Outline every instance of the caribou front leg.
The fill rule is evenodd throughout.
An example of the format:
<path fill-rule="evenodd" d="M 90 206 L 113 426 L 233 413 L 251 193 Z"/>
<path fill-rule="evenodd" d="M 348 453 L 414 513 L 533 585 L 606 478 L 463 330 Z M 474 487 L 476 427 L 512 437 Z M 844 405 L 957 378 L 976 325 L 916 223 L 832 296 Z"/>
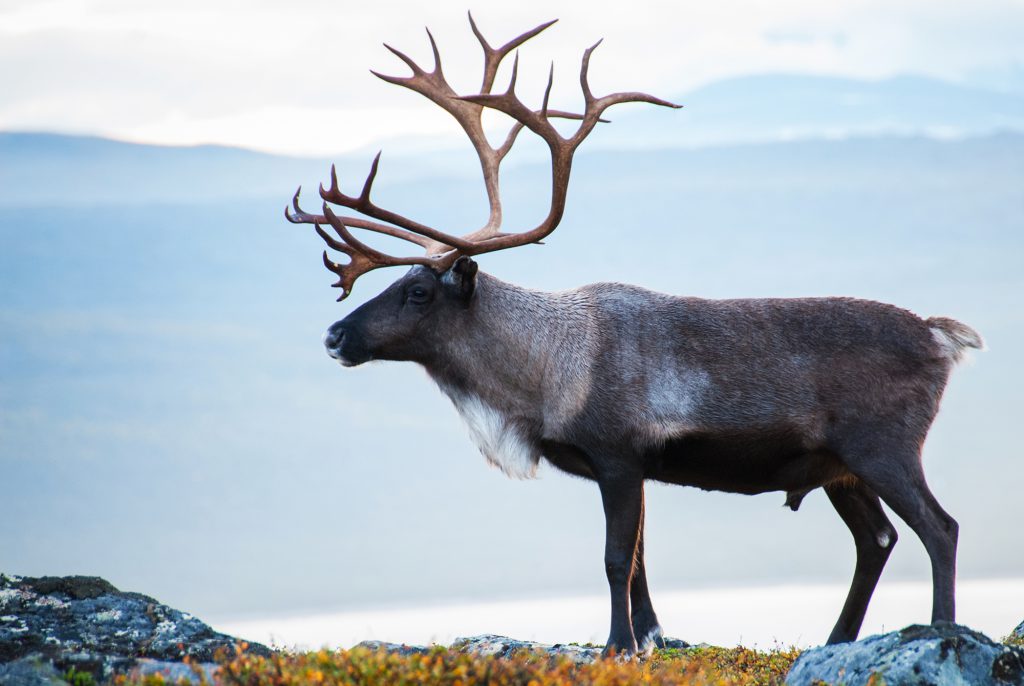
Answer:
<path fill-rule="evenodd" d="M 633 654 L 637 651 L 637 643 L 632 628 L 630 608 L 630 586 L 634 570 L 643 510 L 643 476 L 623 475 L 598 479 L 606 520 L 605 567 L 610 590 L 611 606 L 611 624 L 609 637 L 605 649 L 605 654 L 613 652 Z"/>
<path fill-rule="evenodd" d="M 631 621 L 634 636 L 641 651 L 651 648 L 664 648 L 663 630 L 660 625 L 651 600 L 647 584 L 645 568 L 644 551 L 645 508 L 642 490 L 641 514 L 634 569 L 630 585 Z"/>

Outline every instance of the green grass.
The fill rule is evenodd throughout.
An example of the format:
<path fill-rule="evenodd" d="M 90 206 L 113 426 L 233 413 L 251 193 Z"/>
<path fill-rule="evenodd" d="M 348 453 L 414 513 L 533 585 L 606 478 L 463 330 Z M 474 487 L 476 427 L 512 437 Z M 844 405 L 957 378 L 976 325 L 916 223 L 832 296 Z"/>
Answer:
<path fill-rule="evenodd" d="M 60 677 L 66 682 L 72 686 L 96 686 L 96 682 L 91 672 L 85 671 L 80 671 L 72 667 Z"/>

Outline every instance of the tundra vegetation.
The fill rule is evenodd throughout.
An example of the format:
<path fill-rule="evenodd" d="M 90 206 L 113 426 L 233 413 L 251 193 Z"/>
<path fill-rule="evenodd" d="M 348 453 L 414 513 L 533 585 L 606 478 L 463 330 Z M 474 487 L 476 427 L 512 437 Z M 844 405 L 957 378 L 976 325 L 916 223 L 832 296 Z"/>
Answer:
<path fill-rule="evenodd" d="M 683 649 L 655 649 L 646 655 L 629 657 L 607 656 L 588 663 L 577 663 L 567 656 L 551 656 L 540 651 L 521 650 L 504 657 L 488 656 L 437 646 L 425 651 L 409 653 L 359 647 L 348 650 L 307 652 L 277 651 L 267 657 L 246 652 L 240 643 L 232 655 L 222 650 L 217 657 L 219 668 L 212 683 L 197 665 L 193 683 L 211 686 L 294 686 L 319 685 L 355 686 L 398 685 L 475 686 L 479 685 L 568 686 L 575 683 L 608 686 L 643 684 L 670 686 L 782 686 L 794 662 L 802 654 L 799 648 L 778 646 L 767 650 L 743 647 L 695 646 Z M 114 679 L 116 686 L 166 686 L 169 682 L 159 673 L 142 677 L 121 675 Z M 1024 645 L 1022 637 L 1011 634 L 1001 641 L 1008 646 Z M 869 677 L 868 686 L 884 686 L 886 682 L 879 673 Z M 69 681 L 80 686 L 93 686 L 90 681 Z M 822 680 L 820 686 L 833 686 Z"/>
<path fill-rule="evenodd" d="M 215 683 L 219 686 L 268 686 L 420 684 L 442 686 L 506 685 L 539 686 L 567 686 L 571 684 L 592 684 L 596 686 L 612 686 L 632 684 L 658 684 L 668 686 L 773 686 L 783 684 L 787 672 L 800 651 L 794 648 L 777 648 L 766 651 L 744 648 L 695 647 L 682 650 L 671 649 L 655 650 L 645 659 L 626 659 L 606 657 L 587 664 L 578 664 L 567 657 L 550 658 L 547 654 L 523 651 L 508 657 L 492 657 L 452 650 L 438 646 L 425 653 L 406 654 L 357 647 L 350 650 L 297 653 L 281 652 L 265 658 L 240 652 L 232 656 L 222 655 Z M 164 686 L 168 683 L 159 673 L 142 677 L 120 676 L 114 682 L 120 686 Z M 198 669 L 196 679 L 203 684 L 210 684 Z"/>

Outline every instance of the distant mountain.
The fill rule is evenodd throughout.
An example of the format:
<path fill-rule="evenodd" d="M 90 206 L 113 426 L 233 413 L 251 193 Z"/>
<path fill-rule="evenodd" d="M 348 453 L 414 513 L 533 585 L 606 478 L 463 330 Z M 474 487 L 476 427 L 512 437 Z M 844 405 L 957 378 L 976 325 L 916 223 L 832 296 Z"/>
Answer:
<path fill-rule="evenodd" d="M 943 138 L 981 135 L 998 131 L 1024 131 L 1024 95 L 986 90 L 918 76 L 902 76 L 875 81 L 812 75 L 758 75 L 726 79 L 675 97 L 675 101 L 685 106 L 680 113 L 641 107 L 609 114 L 614 123 L 601 132 L 595 145 L 611 147 L 685 146 L 878 135 L 921 135 Z"/>
<path fill-rule="evenodd" d="M 211 145 L 180 147 L 134 144 L 102 138 L 44 133 L 0 133 L 0 205 L 64 202 L 91 204 L 125 204 L 181 200 L 194 201 L 236 199 L 277 194 L 296 185 L 298 179 L 315 168 L 321 177 L 325 177 L 330 164 L 326 161 L 275 156 L 237 148 Z"/>
<path fill-rule="evenodd" d="M 681 111 L 636 106 L 610 111 L 613 123 L 598 127 L 580 153 L 605 149 L 665 149 L 716 145 L 881 136 L 920 136 L 945 139 L 1024 130 L 1024 95 L 986 90 L 923 77 L 905 76 L 876 81 L 809 75 L 758 75 L 722 80 L 674 98 L 685 106 Z M 90 204 L 241 199 L 270 195 L 285 197 L 301 182 L 313 196 L 318 182 L 326 180 L 331 163 L 338 163 L 340 176 L 359 183 L 375 150 L 317 158 L 286 157 L 221 146 L 170 147 L 134 144 L 99 138 L 42 133 L 0 133 L 0 206 L 51 203 L 56 189 L 64 201 Z M 385 141 L 380 184 L 449 176 L 475 179 L 479 172 L 470 147 L 460 135 L 450 139 Z M 538 161 L 547 155 L 543 147 L 525 135 L 506 166 Z"/>
<path fill-rule="evenodd" d="M 306 189 L 303 197 L 317 205 L 317 184 L 328 181 L 331 164 L 336 164 L 342 184 L 361 185 L 375 151 L 320 158 L 282 156 L 226 146 L 208 145 L 179 147 L 131 143 L 104 138 L 50 133 L 0 131 L 0 206 L 46 205 L 56 202 L 91 205 L 175 202 L 196 203 L 278 196 L 283 205 L 300 184 Z M 479 166 L 469 144 L 462 141 L 450 141 L 447 148 L 403 153 L 409 148 L 392 144 L 383 157 L 378 188 L 396 182 L 441 175 L 477 178 Z M 537 158 L 527 154 L 520 161 Z"/>

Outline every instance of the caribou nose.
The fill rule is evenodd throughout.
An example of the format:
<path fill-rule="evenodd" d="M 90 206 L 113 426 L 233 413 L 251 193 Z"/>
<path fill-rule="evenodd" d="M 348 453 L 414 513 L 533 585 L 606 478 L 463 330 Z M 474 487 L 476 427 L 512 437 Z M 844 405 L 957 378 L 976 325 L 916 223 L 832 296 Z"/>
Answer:
<path fill-rule="evenodd" d="M 325 333 L 323 337 L 323 343 L 329 356 L 336 358 L 340 355 L 340 348 L 344 335 L 344 329 L 336 324 L 330 327 Z"/>

